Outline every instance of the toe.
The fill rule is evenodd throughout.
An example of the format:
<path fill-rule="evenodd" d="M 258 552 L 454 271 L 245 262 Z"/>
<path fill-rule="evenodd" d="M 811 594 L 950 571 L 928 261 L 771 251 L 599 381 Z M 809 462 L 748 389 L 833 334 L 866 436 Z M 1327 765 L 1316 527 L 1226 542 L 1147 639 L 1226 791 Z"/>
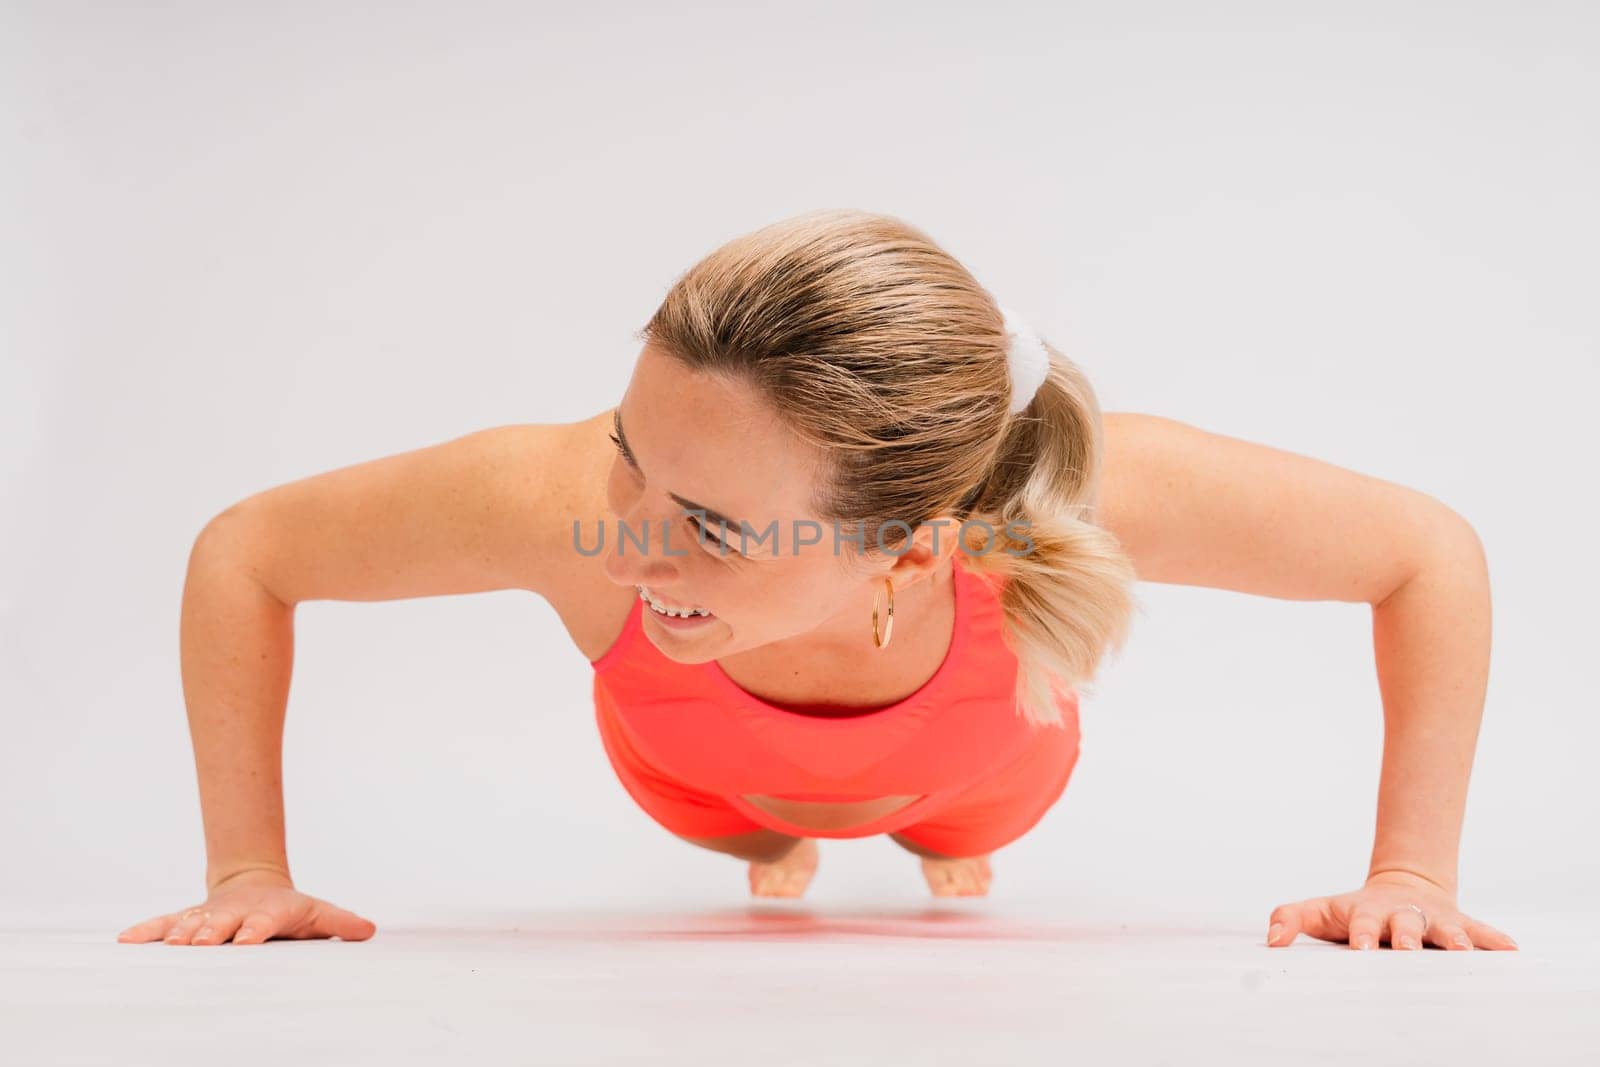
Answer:
<path fill-rule="evenodd" d="M 992 874 L 987 856 L 955 858 L 925 858 L 922 865 L 926 881 L 935 896 L 986 896 L 989 890 Z"/>

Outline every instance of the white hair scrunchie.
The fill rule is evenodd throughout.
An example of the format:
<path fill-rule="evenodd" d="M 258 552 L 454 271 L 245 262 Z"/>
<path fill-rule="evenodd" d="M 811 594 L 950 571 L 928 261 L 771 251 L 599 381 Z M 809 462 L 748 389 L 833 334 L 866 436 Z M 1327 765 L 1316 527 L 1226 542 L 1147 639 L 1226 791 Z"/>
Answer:
<path fill-rule="evenodd" d="M 1050 363 L 1049 352 L 1038 337 L 1017 314 L 1001 305 L 1000 310 L 1004 323 L 1004 329 L 1009 338 L 1007 356 L 1011 390 L 1009 413 L 1016 414 L 1024 410 L 1031 402 L 1047 376 Z"/>

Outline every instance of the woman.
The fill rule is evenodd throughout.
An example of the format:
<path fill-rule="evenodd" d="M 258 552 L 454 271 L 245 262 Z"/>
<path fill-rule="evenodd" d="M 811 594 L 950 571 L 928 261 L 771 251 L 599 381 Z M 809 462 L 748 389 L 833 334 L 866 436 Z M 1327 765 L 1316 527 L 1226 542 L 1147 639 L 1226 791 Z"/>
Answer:
<path fill-rule="evenodd" d="M 1078 755 L 1078 695 L 1128 631 L 1135 576 L 1285 597 L 1371 602 L 1387 723 L 1377 842 L 1363 887 L 1276 908 L 1267 943 L 1286 946 L 1299 933 L 1358 946 L 1514 948 L 1506 935 L 1461 913 L 1454 902 L 1457 843 L 1487 675 L 1489 606 L 1485 563 L 1474 531 L 1446 506 L 1412 490 L 1154 416 L 1103 415 L 1082 372 L 1000 308 L 964 268 L 917 229 L 885 216 L 834 210 L 786 220 L 725 244 L 679 278 L 642 333 L 644 346 L 621 404 L 577 424 L 502 427 L 277 487 L 236 504 L 206 526 L 192 552 L 181 625 L 183 676 L 207 833 L 207 901 L 129 928 L 120 940 L 196 944 L 372 935 L 373 923 L 294 889 L 284 850 L 279 756 L 297 602 L 314 599 L 376 600 L 524 587 L 546 597 L 593 668 L 596 727 L 621 784 L 650 818 L 691 843 L 746 860 L 754 895 L 800 896 L 818 865 L 816 838 L 885 834 L 916 855 L 935 895 L 987 893 L 992 852 L 1027 832 L 1062 794 Z"/>

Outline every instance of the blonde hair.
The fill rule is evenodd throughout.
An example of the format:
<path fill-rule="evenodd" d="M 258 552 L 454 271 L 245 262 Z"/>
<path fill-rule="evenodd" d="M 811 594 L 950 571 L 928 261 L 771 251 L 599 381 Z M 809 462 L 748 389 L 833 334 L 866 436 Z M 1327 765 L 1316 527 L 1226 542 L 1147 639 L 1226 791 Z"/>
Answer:
<path fill-rule="evenodd" d="M 694 369 L 748 384 L 767 401 L 778 419 L 823 458 L 812 506 L 817 517 L 855 531 L 858 523 L 892 552 L 908 539 L 905 531 L 947 514 L 964 523 L 959 534 L 967 568 L 992 582 L 1004 611 L 1003 639 L 1019 661 L 1015 709 L 1035 725 L 1062 725 L 1053 687 L 1085 688 L 1108 651 L 1121 649 L 1134 608 L 1134 567 L 1114 536 L 1094 523 L 1102 455 L 1101 416 L 1096 396 L 1081 370 L 1050 346 L 1050 372 L 1027 408 L 1011 416 L 1006 341 L 999 306 L 962 265 L 919 230 L 896 218 L 852 210 L 828 210 L 789 218 L 728 241 L 679 277 L 638 337 Z"/>

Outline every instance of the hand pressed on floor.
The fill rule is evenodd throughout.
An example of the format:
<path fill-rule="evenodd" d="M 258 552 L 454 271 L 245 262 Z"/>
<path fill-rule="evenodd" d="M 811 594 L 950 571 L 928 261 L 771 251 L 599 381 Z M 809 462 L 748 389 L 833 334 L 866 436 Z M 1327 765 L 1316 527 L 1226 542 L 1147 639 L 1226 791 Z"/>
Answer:
<path fill-rule="evenodd" d="M 285 876 L 255 871 L 218 884 L 202 904 L 146 920 L 119 933 L 117 941 L 127 943 L 161 942 L 171 945 L 257 944 L 273 938 L 294 939 L 338 938 L 349 942 L 369 939 L 377 928 L 372 922 L 328 902 L 297 891 Z"/>
<path fill-rule="evenodd" d="M 1428 946 L 1451 950 L 1516 950 L 1516 942 L 1505 933 L 1460 911 L 1453 894 L 1424 878 L 1395 870 L 1371 875 L 1360 890 L 1282 905 L 1271 912 L 1267 946 L 1280 947 L 1290 944 L 1300 932 L 1325 941 L 1342 942 L 1355 949 L 1376 949 L 1386 943 L 1391 949 L 1418 950 Z"/>

